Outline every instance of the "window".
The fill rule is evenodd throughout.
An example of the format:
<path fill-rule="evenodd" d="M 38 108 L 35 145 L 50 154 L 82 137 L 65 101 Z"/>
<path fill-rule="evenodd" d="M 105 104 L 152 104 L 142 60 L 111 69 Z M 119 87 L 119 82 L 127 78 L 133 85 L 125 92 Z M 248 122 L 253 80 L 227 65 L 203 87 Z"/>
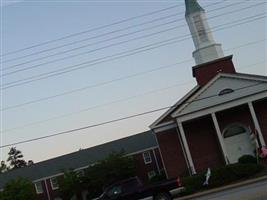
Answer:
<path fill-rule="evenodd" d="M 80 177 L 84 177 L 85 175 L 85 174 L 84 170 L 80 170 L 76 171 L 77 176 Z"/>
<path fill-rule="evenodd" d="M 36 193 L 39 194 L 43 193 L 43 189 L 42 184 L 41 182 L 37 182 L 33 185 L 35 185 Z"/>
<path fill-rule="evenodd" d="M 149 151 L 145 152 L 143 154 L 144 163 L 147 164 L 151 163 L 152 161 L 151 156 Z"/>
<path fill-rule="evenodd" d="M 217 94 L 220 96 L 228 94 L 234 92 L 234 90 L 230 88 L 227 88 L 222 90 Z"/>
<path fill-rule="evenodd" d="M 230 137 L 241 134 L 246 133 L 246 128 L 245 130 L 244 126 L 236 124 L 234 124 L 232 125 L 227 128 L 226 129 L 224 132 L 224 138 Z"/>
<path fill-rule="evenodd" d="M 59 188 L 58 181 L 56 177 L 52 178 L 51 177 L 50 181 L 52 189 L 55 190 Z"/>
<path fill-rule="evenodd" d="M 156 173 L 153 169 L 153 171 L 148 172 L 148 175 L 147 173 L 149 180 L 153 178 L 155 175 L 156 177 Z"/>

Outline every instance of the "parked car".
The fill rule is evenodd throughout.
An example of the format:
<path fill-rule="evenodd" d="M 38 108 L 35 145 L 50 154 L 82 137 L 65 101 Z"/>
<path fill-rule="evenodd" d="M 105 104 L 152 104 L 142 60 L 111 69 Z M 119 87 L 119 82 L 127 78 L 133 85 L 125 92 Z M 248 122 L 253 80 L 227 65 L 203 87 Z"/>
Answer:
<path fill-rule="evenodd" d="M 116 182 L 113 184 L 105 188 L 103 194 L 99 197 L 95 199 L 98 200 L 136 200 L 143 199 L 150 200 L 148 199 L 155 200 L 170 200 L 176 195 L 180 193 L 184 188 L 183 188 L 181 183 L 180 178 L 166 180 L 154 183 L 145 187 L 138 177 L 133 177 L 128 179 Z"/>

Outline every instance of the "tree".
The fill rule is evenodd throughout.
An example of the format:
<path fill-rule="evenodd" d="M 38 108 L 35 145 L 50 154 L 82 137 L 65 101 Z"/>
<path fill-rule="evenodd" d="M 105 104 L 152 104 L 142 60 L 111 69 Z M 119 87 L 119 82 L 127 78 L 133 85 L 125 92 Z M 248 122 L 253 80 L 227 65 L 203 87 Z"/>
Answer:
<path fill-rule="evenodd" d="M 9 169 L 8 168 L 6 164 L 5 161 L 1 161 L 0 168 L 0 174 L 5 172 Z"/>
<path fill-rule="evenodd" d="M 5 184 L 2 194 L 0 196 L 0 200 L 34 200 L 36 195 L 35 192 L 34 187 L 30 180 L 23 178 L 19 178 L 12 180 Z"/>
<path fill-rule="evenodd" d="M 10 161 L 10 166 L 13 168 L 11 169 L 15 168 L 19 168 L 27 166 L 27 164 L 25 160 L 23 159 L 23 155 L 21 151 L 16 149 L 16 147 L 11 147 L 9 153 L 8 151 L 8 156 L 9 156 L 7 160 L 9 163 Z"/>
<path fill-rule="evenodd" d="M 82 199 L 82 194 L 81 196 L 82 190 L 82 180 L 80 176 L 79 177 L 79 173 L 72 170 L 65 170 L 64 173 L 64 178 L 60 179 L 59 180 L 59 189 L 61 196 L 63 199 L 64 200 L 68 200 L 72 198 L 75 195 L 78 200 Z"/>
<path fill-rule="evenodd" d="M 107 158 L 100 161 L 87 169 L 86 173 L 87 181 L 87 185 L 89 192 L 90 198 L 100 195 L 102 192 L 103 187 L 112 183 L 113 182 L 123 179 L 131 177 L 135 175 L 135 171 L 134 162 L 133 158 L 128 156 L 124 156 L 124 151 L 117 153 L 114 152 L 110 154 Z"/>

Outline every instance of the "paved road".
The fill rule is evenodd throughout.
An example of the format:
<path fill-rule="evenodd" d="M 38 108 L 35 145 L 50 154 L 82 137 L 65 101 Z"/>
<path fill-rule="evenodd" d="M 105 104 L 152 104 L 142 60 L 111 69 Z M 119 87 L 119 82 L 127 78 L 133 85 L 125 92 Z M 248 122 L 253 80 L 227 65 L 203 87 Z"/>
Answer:
<path fill-rule="evenodd" d="M 267 200 L 267 180 L 258 182 L 248 185 L 242 186 L 237 188 L 225 190 L 221 192 L 215 193 L 200 197 L 191 199 L 194 200 Z"/>

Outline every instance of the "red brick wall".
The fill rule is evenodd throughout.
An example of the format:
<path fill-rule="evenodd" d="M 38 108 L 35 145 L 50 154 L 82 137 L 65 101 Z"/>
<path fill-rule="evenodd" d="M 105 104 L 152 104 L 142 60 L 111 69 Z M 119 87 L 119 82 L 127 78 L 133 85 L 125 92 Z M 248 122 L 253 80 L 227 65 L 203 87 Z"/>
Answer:
<path fill-rule="evenodd" d="M 255 103 L 253 104 L 256 114 L 258 121 L 259 122 L 262 133 L 265 140 L 266 145 L 267 143 L 267 99 L 262 100 L 257 102 L 253 102 Z"/>
<path fill-rule="evenodd" d="M 51 200 L 55 198 L 60 196 L 59 193 L 58 188 L 57 190 L 53 190 L 51 184 L 50 179 L 47 179 L 46 181 L 48 189 L 48 191 L 50 195 Z"/>
<path fill-rule="evenodd" d="M 211 62 L 206 63 L 193 67 L 193 76 L 197 78 L 196 79 L 199 85 L 202 86 L 204 85 L 220 72 L 229 73 L 235 73 L 235 69 L 233 64 L 232 61 L 232 56 L 228 56 Z"/>
<path fill-rule="evenodd" d="M 159 148 L 158 148 L 154 150 L 156 151 L 155 152 L 159 167 L 160 170 L 164 173 L 165 173 L 164 170 L 163 164 L 160 153 Z"/>
<path fill-rule="evenodd" d="M 216 133 L 215 128 L 213 124 L 211 116 L 210 116 L 190 121 L 183 124 L 184 129 L 188 144 L 191 154 L 196 171 L 199 172 L 208 168 L 212 168 L 223 165 L 225 164 L 223 157 L 219 144 Z"/>
<path fill-rule="evenodd" d="M 43 190 L 43 193 L 39 194 L 36 195 L 36 200 L 47 200 L 48 199 L 45 183 L 45 181 L 41 181 L 42 186 Z M 36 189 L 35 190 L 36 192 Z"/>
<path fill-rule="evenodd" d="M 144 161 L 143 156 L 143 152 L 133 155 L 135 161 L 135 165 L 136 167 L 137 173 L 136 175 L 144 182 L 148 182 L 148 172 L 152 171 L 156 171 L 154 172 L 158 173 L 158 169 L 154 155 L 152 150 L 149 150 L 152 161 L 151 163 L 145 164 Z M 160 170 L 162 169 L 162 165 L 160 161 L 159 166 L 159 167 L 161 166 Z M 157 160 L 160 160 L 160 157 L 158 157 Z"/>
<path fill-rule="evenodd" d="M 176 130 L 177 129 L 169 129 L 171 130 L 164 131 L 156 134 L 161 152 L 162 153 L 163 161 L 165 165 L 166 171 L 168 178 L 173 178 L 179 176 L 188 175 L 188 171 L 185 159 L 183 153 Z"/>
<path fill-rule="evenodd" d="M 254 125 L 249 109 L 248 105 L 244 105 L 237 107 L 223 111 L 216 113 L 217 118 L 220 128 L 220 129 L 223 134 L 223 130 L 229 125 L 235 123 L 240 123 L 246 125 L 246 126 L 251 128 L 251 130 L 254 130 Z"/>

